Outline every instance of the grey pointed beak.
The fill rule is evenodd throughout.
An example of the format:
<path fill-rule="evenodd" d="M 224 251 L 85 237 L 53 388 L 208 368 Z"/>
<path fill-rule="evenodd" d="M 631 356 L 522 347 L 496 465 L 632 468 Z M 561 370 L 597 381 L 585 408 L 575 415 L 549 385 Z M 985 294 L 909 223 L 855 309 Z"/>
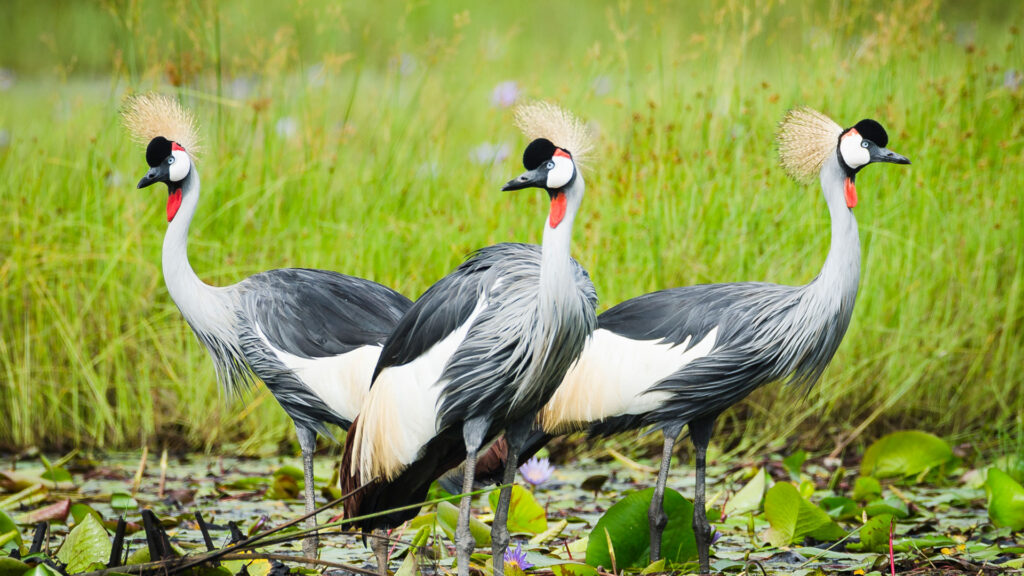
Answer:
<path fill-rule="evenodd" d="M 537 169 L 525 172 L 515 179 L 510 181 L 503 186 L 502 191 L 508 191 L 519 190 L 532 187 L 545 188 L 547 181 L 547 172 Z"/>
<path fill-rule="evenodd" d="M 886 148 L 879 147 L 876 152 L 872 156 L 871 160 L 878 162 L 884 162 L 898 164 L 904 164 L 908 165 L 911 164 L 909 159 L 901 155 Z"/>
<path fill-rule="evenodd" d="M 138 189 L 145 188 L 151 185 L 164 180 L 167 174 L 167 170 L 162 166 L 160 166 L 151 168 L 139 182 L 137 186 Z"/>

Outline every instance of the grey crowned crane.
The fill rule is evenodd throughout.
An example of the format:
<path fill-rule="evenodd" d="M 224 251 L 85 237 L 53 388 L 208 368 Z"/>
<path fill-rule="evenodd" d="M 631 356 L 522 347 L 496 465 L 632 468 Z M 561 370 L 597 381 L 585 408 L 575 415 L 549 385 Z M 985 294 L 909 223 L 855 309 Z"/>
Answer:
<path fill-rule="evenodd" d="M 387 341 L 374 372 L 373 383 L 347 439 L 343 464 L 343 493 L 361 485 L 365 489 L 345 502 L 345 516 L 351 518 L 422 501 L 432 480 L 465 459 L 470 478 L 478 451 L 504 430 L 511 459 L 502 476 L 509 485 L 502 489 L 492 527 L 492 548 L 495 574 L 502 574 L 504 553 L 509 541 L 506 520 L 516 468 L 516 452 L 540 410 L 557 387 L 596 326 L 596 294 L 587 274 L 570 256 L 572 228 L 584 194 L 584 180 L 577 163 L 590 148 L 588 131 L 577 118 L 548 103 L 535 103 L 517 110 L 517 122 L 527 136 L 534 139 L 526 149 L 522 160 L 528 171 L 505 185 L 502 190 L 543 188 L 551 199 L 541 247 L 519 244 L 499 244 L 476 251 L 461 266 L 428 289 L 402 319 Z M 472 481 L 464 486 L 456 537 L 458 574 L 467 576 L 475 540 L 469 530 Z M 415 515 L 415 510 L 405 510 L 361 522 L 363 530 L 390 528 Z M 382 575 L 386 570 L 386 540 L 371 538 Z"/>
<path fill-rule="evenodd" d="M 375 282 L 323 270 L 281 269 L 259 273 L 230 286 L 216 287 L 204 283 L 193 270 L 187 256 L 188 231 L 199 202 L 200 182 L 194 156 L 198 137 L 194 117 L 171 98 L 150 94 L 130 98 L 124 113 L 125 125 L 139 143 L 147 143 L 146 159 L 150 169 L 138 184 L 138 189 L 162 182 L 168 187 L 167 213 L 168 225 L 163 245 L 162 268 L 168 292 L 198 339 L 205 345 L 213 360 L 218 379 L 227 392 L 237 392 L 261 379 L 295 424 L 303 459 L 306 513 L 315 509 L 313 462 L 317 432 L 330 436 L 326 423 L 347 429 L 356 414 L 369 387 L 371 373 L 387 336 L 412 303 L 402 295 Z M 316 536 L 303 540 L 304 554 L 316 555 Z"/>
<path fill-rule="evenodd" d="M 667 520 L 661 504 L 675 441 L 686 425 L 696 451 L 696 488 L 693 523 L 697 540 L 701 573 L 708 573 L 711 529 L 705 514 L 705 455 L 717 416 L 761 386 L 778 380 L 809 389 L 819 378 L 837 350 L 850 323 L 858 287 L 860 268 L 860 243 L 853 209 L 857 203 L 855 180 L 861 169 L 874 162 L 909 164 L 908 159 L 885 148 L 889 138 L 880 123 L 866 118 L 847 130 L 819 112 L 802 108 L 790 111 L 781 123 L 778 135 L 781 164 L 795 180 L 806 182 L 818 175 L 831 218 L 831 246 L 820 274 L 803 287 L 756 282 L 700 285 L 653 292 L 622 302 L 599 316 L 599 327 L 539 417 L 540 430 L 535 430 L 519 454 L 520 462 L 535 452 L 554 435 L 587 428 L 595 435 L 611 434 L 650 425 L 663 431 L 664 441 L 661 465 L 649 515 L 652 562 L 660 556 L 661 535 Z M 480 458 L 477 480 L 494 480 L 493 469 L 506 465 L 503 442 L 497 442 Z M 445 479 L 450 486 L 455 476 Z"/>

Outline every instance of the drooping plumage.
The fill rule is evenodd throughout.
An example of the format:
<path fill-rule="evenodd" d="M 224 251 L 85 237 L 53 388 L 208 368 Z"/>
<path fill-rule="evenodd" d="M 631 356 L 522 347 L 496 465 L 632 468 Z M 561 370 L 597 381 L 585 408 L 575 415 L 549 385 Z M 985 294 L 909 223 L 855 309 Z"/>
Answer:
<path fill-rule="evenodd" d="M 697 451 L 697 483 L 694 524 L 703 574 L 709 570 L 708 550 L 711 535 L 704 511 L 704 459 L 716 416 L 762 385 L 781 380 L 805 388 L 814 384 L 832 359 L 850 323 L 857 292 L 860 268 L 859 236 L 852 208 L 856 203 L 854 180 L 859 170 L 871 162 L 909 163 L 906 159 L 884 148 L 888 139 L 879 123 L 867 119 L 846 131 L 820 113 L 804 108 L 789 113 L 779 128 L 779 159 L 793 178 L 804 179 L 813 169 L 818 174 L 832 219 L 832 245 L 820 274 L 805 286 L 786 286 L 757 282 L 703 285 L 665 290 L 630 299 L 601 314 L 597 329 L 578 360 L 544 409 L 520 456 L 521 463 L 555 434 L 589 428 L 591 434 L 610 434 L 648 425 L 662 429 L 665 439 L 662 463 L 650 512 L 651 560 L 658 559 L 661 531 L 666 521 L 661 505 L 673 445 L 683 426 L 688 426 Z M 495 481 L 493 470 L 504 466 L 503 446 L 498 444 L 481 457 L 479 481 Z M 445 479 L 446 487 L 459 483 L 458 475 Z"/>
<path fill-rule="evenodd" d="M 126 126 L 137 141 L 149 140 L 146 157 L 151 169 L 138 185 L 142 188 L 161 181 L 168 186 L 168 227 L 163 246 L 163 272 L 168 291 L 190 327 L 211 354 L 220 384 L 230 392 L 236 392 L 258 379 L 263 381 L 295 424 L 303 456 L 307 513 L 315 508 L 312 460 L 317 432 L 330 435 L 326 423 L 346 428 L 356 415 L 384 341 L 411 302 L 393 290 L 371 281 L 322 270 L 282 269 L 263 272 L 226 287 L 209 286 L 196 275 L 187 259 L 188 230 L 199 201 L 200 181 L 190 148 L 199 141 L 193 115 L 170 98 L 150 94 L 130 98 L 123 113 Z M 304 541 L 304 551 L 310 556 L 316 553 L 316 539 Z"/>
<path fill-rule="evenodd" d="M 346 444 L 343 485 L 345 492 L 365 484 L 365 489 L 345 503 L 346 517 L 355 517 L 421 501 L 431 481 L 466 457 L 470 469 L 479 449 L 505 429 L 510 436 L 510 451 L 514 455 L 520 433 L 525 431 L 562 378 L 596 324 L 596 295 L 587 274 L 570 256 L 571 231 L 585 188 L 570 151 L 539 137 L 524 152 L 524 164 L 529 171 L 504 186 L 508 190 L 536 187 L 545 189 L 552 201 L 541 247 L 518 244 L 500 244 L 477 251 L 458 268 L 429 289 L 404 316 L 384 347 L 370 390 Z M 572 137 L 582 147 L 581 126 L 575 118 L 548 104 L 520 108 L 519 119 L 528 134 L 535 122 L 553 134 Z M 462 501 L 457 539 L 459 574 L 467 574 L 473 541 L 469 531 L 469 496 Z M 493 554 L 500 558 L 509 539 L 505 521 L 511 491 L 503 489 L 492 530 Z M 387 528 L 415 514 L 413 509 L 363 521 L 363 529 Z M 387 564 L 380 546 L 376 550 L 382 572 Z M 500 561 L 495 567 L 497 575 L 503 570 Z"/>

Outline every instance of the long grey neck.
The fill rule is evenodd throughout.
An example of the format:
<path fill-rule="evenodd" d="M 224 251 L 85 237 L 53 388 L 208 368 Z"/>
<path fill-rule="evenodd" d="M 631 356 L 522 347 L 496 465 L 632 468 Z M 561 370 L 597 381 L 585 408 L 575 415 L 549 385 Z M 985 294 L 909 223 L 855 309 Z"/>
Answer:
<path fill-rule="evenodd" d="M 578 173 L 573 182 L 566 190 L 567 204 L 565 216 L 555 229 L 551 227 L 550 217 L 546 220 L 542 243 L 542 256 L 540 274 L 540 283 L 541 305 L 555 302 L 569 293 L 571 287 L 575 285 L 572 277 L 571 244 L 573 224 L 584 194 L 585 186 L 582 175 Z"/>
<path fill-rule="evenodd" d="M 168 226 L 163 243 L 162 264 L 165 283 L 172 299 L 194 330 L 200 333 L 224 333 L 224 322 L 233 320 L 230 310 L 230 297 L 223 289 L 207 285 L 196 274 L 190 264 L 187 253 L 189 229 L 198 204 L 200 193 L 200 182 L 197 170 L 193 163 L 189 174 L 182 183 L 182 200 L 179 210 Z"/>
<path fill-rule="evenodd" d="M 831 215 L 831 247 L 820 274 L 806 288 L 814 301 L 806 304 L 817 306 L 819 311 L 838 315 L 844 330 L 851 317 L 859 283 L 860 267 L 860 245 L 857 224 L 851 208 L 847 206 L 845 194 L 846 173 L 840 165 L 838 157 L 833 153 L 825 162 L 820 173 L 821 186 Z"/>

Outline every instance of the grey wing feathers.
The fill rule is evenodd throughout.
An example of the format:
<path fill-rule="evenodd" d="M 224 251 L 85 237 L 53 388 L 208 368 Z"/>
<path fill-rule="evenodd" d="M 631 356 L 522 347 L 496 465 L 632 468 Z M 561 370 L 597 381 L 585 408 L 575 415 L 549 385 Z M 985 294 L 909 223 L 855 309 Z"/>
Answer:
<path fill-rule="evenodd" d="M 391 289 L 371 281 L 328 271 L 296 268 L 266 271 L 246 279 L 240 287 L 249 313 L 265 336 L 274 347 L 299 357 L 312 358 L 335 356 L 365 345 L 382 344 L 405 312 L 413 305 L 408 299 Z"/>

